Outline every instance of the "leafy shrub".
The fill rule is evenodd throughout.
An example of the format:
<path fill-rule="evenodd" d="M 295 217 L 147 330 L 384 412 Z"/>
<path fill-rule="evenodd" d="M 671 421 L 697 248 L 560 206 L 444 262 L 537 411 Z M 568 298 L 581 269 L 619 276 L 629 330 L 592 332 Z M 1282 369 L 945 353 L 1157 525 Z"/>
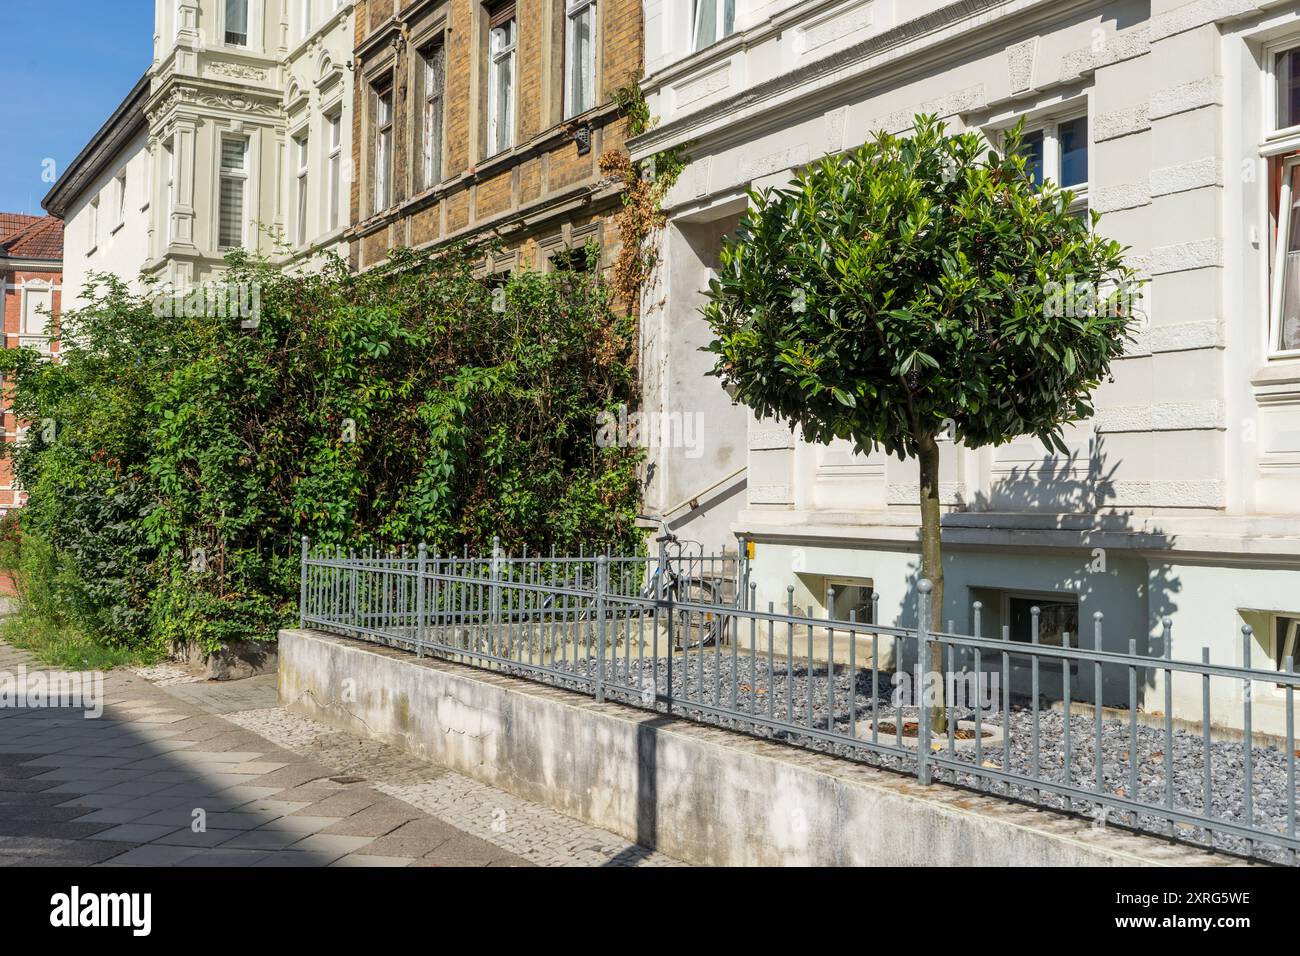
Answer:
<path fill-rule="evenodd" d="M 222 282 L 257 291 L 255 316 L 171 307 L 151 289 L 136 295 L 115 278 L 97 275 L 85 293 L 89 306 L 63 316 L 63 360 L 54 365 L 23 349 L 1 357 L 14 387 L 15 413 L 34 425 L 16 454 L 16 471 L 31 500 L 22 517 L 25 538 L 49 565 L 27 577 L 32 593 L 47 588 L 42 605 L 107 645 L 159 648 L 190 639 L 211 650 L 236 639 L 270 639 L 295 610 L 300 536 L 328 545 L 381 549 L 425 541 L 431 550 L 486 549 L 497 535 L 506 549 L 636 545 L 636 450 L 596 446 L 597 415 L 634 399 L 634 324 L 615 313 L 600 277 L 582 272 L 516 273 L 498 291 L 475 277 L 470 249 L 432 256 L 402 249 L 381 269 L 355 276 L 337 259 L 315 274 L 287 275 L 238 253 Z"/>

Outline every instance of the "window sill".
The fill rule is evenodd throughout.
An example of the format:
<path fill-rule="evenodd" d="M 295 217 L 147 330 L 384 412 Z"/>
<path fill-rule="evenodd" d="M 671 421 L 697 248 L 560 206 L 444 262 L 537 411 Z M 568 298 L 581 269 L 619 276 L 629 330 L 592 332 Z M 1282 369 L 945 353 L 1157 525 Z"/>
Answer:
<path fill-rule="evenodd" d="M 1266 364 L 1251 375 L 1250 380 L 1256 401 L 1260 404 L 1293 403 L 1300 403 L 1300 353 L 1291 353 L 1270 358 Z"/>

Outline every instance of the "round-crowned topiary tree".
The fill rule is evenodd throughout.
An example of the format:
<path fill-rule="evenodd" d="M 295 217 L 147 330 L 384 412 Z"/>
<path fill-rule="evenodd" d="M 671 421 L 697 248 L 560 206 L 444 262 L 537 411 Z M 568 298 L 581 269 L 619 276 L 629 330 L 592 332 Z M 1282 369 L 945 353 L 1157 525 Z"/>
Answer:
<path fill-rule="evenodd" d="M 857 151 L 817 161 L 786 188 L 750 192 L 751 207 L 725 246 L 704 313 L 714 333 L 714 371 L 757 415 L 790 422 L 810 443 L 846 439 L 862 454 L 877 448 L 920 463 L 921 573 L 932 582 L 931 621 L 942 621 L 944 583 L 940 529 L 940 437 L 947 433 L 972 449 L 1035 434 L 1050 448 L 1066 452 L 1062 426 L 1091 416 L 1090 398 L 1129 339 L 1130 294 L 1138 278 L 1124 260 L 1125 248 L 1096 234 L 1097 213 L 1086 219 L 1071 211 L 1072 195 L 1049 182 L 1039 186 L 1027 173 L 1018 127 L 995 149 L 976 131 L 949 135 L 936 118 L 919 116 L 909 139 L 881 133 Z M 943 708 L 935 708 L 935 728 L 944 726 Z M 930 666 L 940 668 L 937 646 Z"/>

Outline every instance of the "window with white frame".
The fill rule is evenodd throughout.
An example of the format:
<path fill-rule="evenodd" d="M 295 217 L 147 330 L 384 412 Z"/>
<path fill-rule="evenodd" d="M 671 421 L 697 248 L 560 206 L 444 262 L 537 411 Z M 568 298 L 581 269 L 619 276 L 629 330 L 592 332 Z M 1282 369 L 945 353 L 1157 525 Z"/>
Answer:
<path fill-rule="evenodd" d="M 445 47 L 440 41 L 422 52 L 422 96 L 420 185 L 423 190 L 433 187 L 441 178 L 441 159 L 443 135 L 445 72 Z"/>
<path fill-rule="evenodd" d="M 235 137 L 223 137 L 221 143 L 218 224 L 218 246 L 224 249 L 242 247 L 245 242 L 248 144 L 246 139 Z"/>
<path fill-rule="evenodd" d="M 375 137 L 373 159 L 373 213 L 379 213 L 387 209 L 391 203 L 393 127 L 393 96 L 391 86 L 375 89 L 373 96 Z"/>
<path fill-rule="evenodd" d="M 125 221 L 127 196 L 127 172 L 124 168 L 115 178 L 115 213 L 114 228 L 122 226 Z"/>
<path fill-rule="evenodd" d="M 46 336 L 49 331 L 53 301 L 53 288 L 43 283 L 36 284 L 30 283 L 23 287 L 22 323 L 21 328 L 23 335 L 34 336 Z"/>
<path fill-rule="evenodd" d="M 97 249 L 99 233 L 99 212 L 100 202 L 97 197 L 90 202 L 88 209 L 88 250 L 93 253 Z"/>
<path fill-rule="evenodd" d="M 596 18 L 597 10 L 595 0 L 566 0 L 566 34 L 564 67 L 565 81 L 565 118 L 571 117 L 587 111 L 595 105 L 595 77 L 596 69 L 595 46 Z"/>
<path fill-rule="evenodd" d="M 336 230 L 340 224 L 340 197 L 342 182 L 342 121 L 341 110 L 326 117 L 328 144 L 328 154 L 327 158 L 328 174 L 327 219 L 329 231 Z"/>
<path fill-rule="evenodd" d="M 701 50 L 732 34 L 735 29 L 735 0 L 693 0 L 692 38 L 693 50 Z"/>
<path fill-rule="evenodd" d="M 517 43 L 517 25 L 514 2 L 507 2 L 492 8 L 489 13 L 488 64 L 487 154 L 491 156 L 509 149 L 514 145 Z"/>
<path fill-rule="evenodd" d="M 1270 235 L 1268 352 L 1273 355 L 1300 353 L 1300 40 L 1290 44 L 1267 48 L 1264 52 L 1267 93 L 1265 100 L 1268 113 L 1261 153 L 1267 160 L 1269 197 L 1272 225 Z"/>
<path fill-rule="evenodd" d="M 1026 173 L 1039 187 L 1047 180 L 1074 193 L 1070 209 L 1072 215 L 1085 216 L 1088 206 L 1090 141 L 1087 114 L 1061 119 L 1054 119 L 1027 124 L 1021 140 L 1020 153 L 1026 159 Z"/>
<path fill-rule="evenodd" d="M 164 146 L 162 159 L 163 165 L 164 186 L 163 193 L 163 227 L 164 245 L 169 244 L 173 240 L 172 223 L 176 197 L 176 166 L 173 142 L 169 140 Z"/>
<path fill-rule="evenodd" d="M 225 13 L 224 34 L 225 44 L 245 47 L 249 45 L 249 10 L 250 0 L 225 0 Z"/>
<path fill-rule="evenodd" d="M 1272 321 L 1270 352 L 1300 352 L 1300 156 L 1294 155 L 1281 160 L 1279 173 L 1280 185 L 1277 209 L 1277 228 L 1274 240 L 1274 259 L 1272 265 L 1271 311 Z"/>
<path fill-rule="evenodd" d="M 300 247 L 306 245 L 308 237 L 307 223 L 308 215 L 309 165 L 309 134 L 305 132 L 293 139 L 296 162 L 296 209 L 295 230 L 296 244 Z"/>

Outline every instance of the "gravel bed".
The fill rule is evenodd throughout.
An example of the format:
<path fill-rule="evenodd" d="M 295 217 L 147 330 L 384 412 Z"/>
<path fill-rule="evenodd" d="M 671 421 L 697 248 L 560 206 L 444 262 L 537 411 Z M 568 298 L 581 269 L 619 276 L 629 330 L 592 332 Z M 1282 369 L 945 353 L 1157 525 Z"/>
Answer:
<path fill-rule="evenodd" d="M 856 704 L 856 731 L 869 733 L 874 696 L 880 718 L 894 718 L 892 674 L 880 672 L 873 694 L 873 672 L 838 666 L 834 674 L 833 714 L 825 665 L 812 669 L 813 699 L 809 710 L 809 666 L 776 661 L 769 677 L 766 659 L 760 658 L 753 670 L 743 654 L 736 663 L 735 702 L 731 696 L 733 664 L 725 648 L 719 657 L 711 649 L 672 661 L 672 684 L 676 714 L 896 770 L 914 772 L 914 754 L 875 753 L 863 746 L 692 709 L 686 700 L 753 713 L 756 720 L 810 727 L 819 732 L 850 737 L 850 691 Z M 1152 832 L 1215 849 L 1295 865 L 1296 856 L 1275 845 L 1180 823 L 1174 824 L 1151 814 L 1132 820 L 1127 812 L 1077 798 L 1069 806 L 1065 797 L 938 767 L 934 779 L 1019 799 L 1092 817 L 1099 826 L 1114 824 Z M 1172 766 L 1172 805 L 1179 811 L 1200 813 L 1204 804 L 1205 758 L 1201 734 L 1174 729 L 1172 754 L 1167 756 L 1164 729 L 1137 726 L 1137 780 L 1139 801 L 1154 808 L 1165 807 L 1168 793 L 1166 780 Z M 1251 747 L 1253 823 L 1259 830 L 1287 833 L 1287 751 L 1257 742 Z M 1241 825 L 1245 823 L 1245 748 L 1241 742 L 1214 741 L 1210 748 L 1213 816 Z M 647 694 L 636 689 L 656 684 L 661 695 L 668 687 L 668 660 L 647 658 L 643 661 L 606 660 L 607 698 L 643 706 L 653 703 Z M 1102 720 L 1102 776 L 1104 789 L 1114 797 L 1129 797 L 1130 742 L 1128 721 Z M 1064 783 L 1065 714 L 1042 707 L 1039 711 L 1038 780 Z M 1090 714 L 1072 715 L 1070 777 L 1073 786 L 1096 792 L 1094 717 Z M 1008 719 L 1010 771 L 1033 779 L 1033 708 L 1013 705 Z M 589 693 L 595 661 L 569 661 L 573 682 L 547 680 Z M 996 743 L 979 755 L 985 768 L 1003 770 L 1003 748 Z M 978 757 L 974 749 L 956 749 L 955 759 L 974 765 Z M 1004 726 L 1003 714 L 992 713 L 981 718 L 990 727 Z M 919 716 L 916 707 L 903 707 L 903 721 Z M 895 746 L 895 736 L 880 733 L 880 745 Z M 974 720 L 974 711 L 956 711 L 959 720 Z"/>

